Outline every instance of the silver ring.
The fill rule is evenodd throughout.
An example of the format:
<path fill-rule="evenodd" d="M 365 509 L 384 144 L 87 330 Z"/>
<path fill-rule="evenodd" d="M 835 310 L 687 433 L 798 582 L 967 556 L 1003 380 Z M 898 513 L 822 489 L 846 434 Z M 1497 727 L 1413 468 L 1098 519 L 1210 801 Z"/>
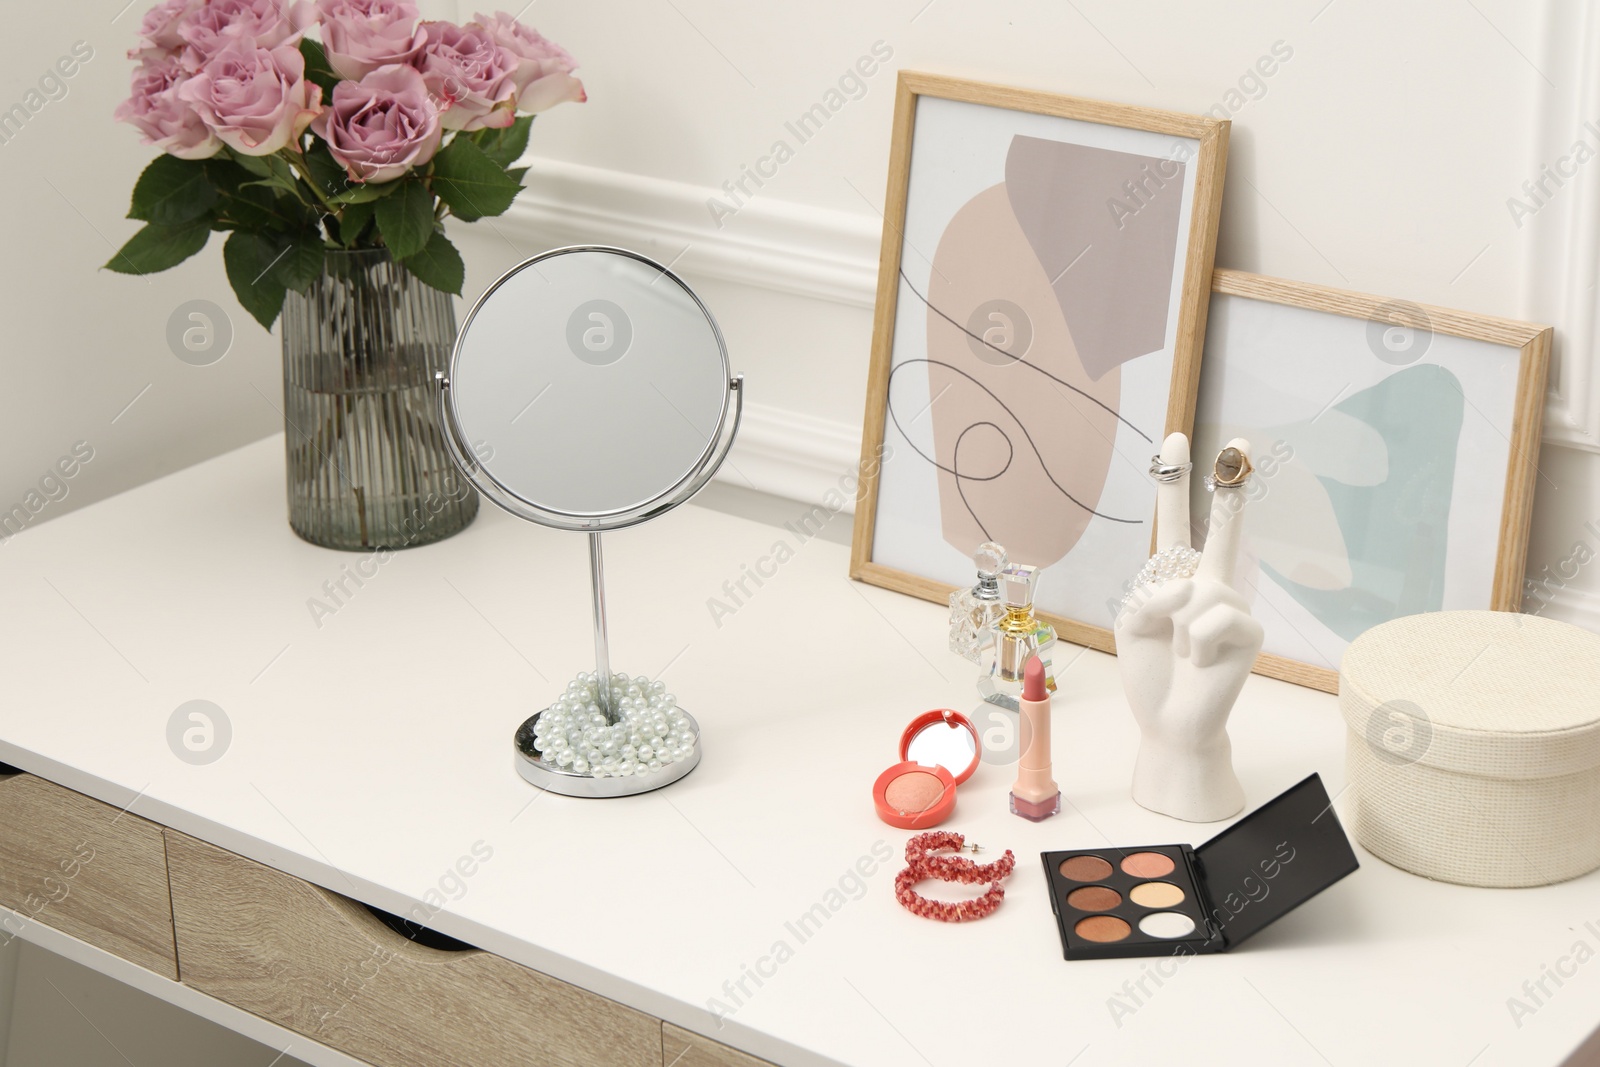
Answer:
<path fill-rule="evenodd" d="M 1192 463 L 1188 462 L 1180 463 L 1166 463 L 1160 455 L 1152 456 L 1149 473 L 1157 482 L 1168 484 L 1176 482 L 1187 476 L 1192 469 Z"/>

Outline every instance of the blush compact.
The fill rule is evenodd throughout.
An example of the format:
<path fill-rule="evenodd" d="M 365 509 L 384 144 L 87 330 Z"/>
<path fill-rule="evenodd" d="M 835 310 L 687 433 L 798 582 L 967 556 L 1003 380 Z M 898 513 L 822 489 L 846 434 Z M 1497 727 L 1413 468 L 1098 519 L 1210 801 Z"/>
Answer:
<path fill-rule="evenodd" d="M 976 730 L 967 717 L 951 709 L 939 709 L 923 713 L 912 721 L 902 733 L 899 746 L 900 762 L 886 769 L 874 782 L 873 799 L 879 819 L 901 829 L 922 830 L 941 824 L 954 812 L 957 785 L 966 782 L 979 766 L 981 749 Z"/>
<path fill-rule="evenodd" d="M 1358 862 L 1319 776 L 1313 774 L 1199 847 L 1175 845 L 1045 852 L 1042 856 L 1065 956 L 1067 960 L 1212 953 L 1227 951 L 1358 868 Z"/>

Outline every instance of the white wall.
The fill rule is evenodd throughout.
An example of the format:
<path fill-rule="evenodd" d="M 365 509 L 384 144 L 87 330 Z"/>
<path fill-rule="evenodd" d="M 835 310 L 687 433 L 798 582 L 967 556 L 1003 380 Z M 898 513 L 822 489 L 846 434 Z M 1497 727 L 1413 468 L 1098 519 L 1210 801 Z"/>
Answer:
<path fill-rule="evenodd" d="M 532 188 L 506 218 L 451 230 L 469 257 L 469 297 L 523 256 L 572 238 L 618 241 L 678 263 L 723 322 L 754 409 L 729 477 L 790 495 L 815 496 L 850 465 L 860 421 L 893 93 L 893 69 L 883 71 L 719 230 L 704 200 L 756 158 L 880 39 L 901 66 L 1182 110 L 1203 111 L 1220 102 L 1278 40 L 1294 53 L 1235 114 L 1218 264 L 1485 312 L 1556 321 L 1567 358 L 1552 420 L 1562 444 L 1544 451 L 1531 571 L 1566 558 L 1600 513 L 1600 400 L 1587 369 L 1595 223 L 1600 219 L 1600 162 L 1518 228 L 1505 203 L 1599 113 L 1597 28 L 1578 0 L 1228 0 L 1074 0 L 818 0 L 799 6 L 712 0 L 537 0 L 523 16 L 578 55 L 591 101 L 554 110 L 534 124 Z M 30 5 L 4 44 L 0 102 L 22 95 L 33 73 L 80 38 L 97 48 L 66 100 L 48 105 L 0 156 L 5 215 L 8 417 L 0 423 L 0 504 L 16 499 L 74 439 L 91 439 L 98 453 L 65 504 L 74 506 L 276 430 L 276 345 L 232 305 L 215 252 L 150 282 L 94 271 L 135 226 L 119 218 L 146 152 L 108 118 L 128 75 L 121 57 L 143 2 L 113 24 L 86 5 Z M 239 331 L 233 353 L 212 368 L 185 367 L 167 351 L 162 329 L 172 307 L 197 295 L 229 307 Z M 1557 594 L 1547 614 L 1599 623 L 1600 566 L 1584 567 Z M 148 383 L 152 389 L 114 425 L 109 420 Z"/>

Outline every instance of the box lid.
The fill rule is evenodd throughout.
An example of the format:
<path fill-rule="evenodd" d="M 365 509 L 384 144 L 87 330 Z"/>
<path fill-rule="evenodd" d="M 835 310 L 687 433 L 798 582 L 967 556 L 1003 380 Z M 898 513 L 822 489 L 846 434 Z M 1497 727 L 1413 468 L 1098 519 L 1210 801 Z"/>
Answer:
<path fill-rule="evenodd" d="M 1211 910 L 1208 919 L 1231 949 L 1355 870 L 1360 866 L 1319 775 L 1314 773 L 1195 849 Z"/>
<path fill-rule="evenodd" d="M 1600 636 L 1561 622 L 1513 612 L 1449 611 L 1408 616 L 1373 627 L 1350 644 L 1340 666 L 1340 706 L 1346 722 L 1380 759 L 1400 766 L 1418 763 L 1445 770 L 1501 779 L 1549 778 L 1600 767 Z"/>

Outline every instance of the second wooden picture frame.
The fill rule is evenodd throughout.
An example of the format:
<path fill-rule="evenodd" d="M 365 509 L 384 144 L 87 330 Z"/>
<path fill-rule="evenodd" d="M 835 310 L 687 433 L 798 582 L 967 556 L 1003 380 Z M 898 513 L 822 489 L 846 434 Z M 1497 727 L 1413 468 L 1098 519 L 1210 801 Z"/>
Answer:
<path fill-rule="evenodd" d="M 1236 436 L 1250 440 L 1257 470 L 1249 485 L 1236 584 L 1267 632 L 1255 672 L 1335 693 L 1342 651 L 1357 634 L 1391 619 L 1420 612 L 1456 609 L 1520 610 L 1552 332 L 1545 326 L 1241 272 L 1217 269 L 1194 436 L 1196 457 Z M 1209 513 L 1197 500 L 1192 515 Z"/>
<path fill-rule="evenodd" d="M 1143 566 L 1152 542 L 1156 487 L 1147 469 L 1165 434 L 1192 428 L 1229 134 L 1227 121 L 902 71 L 899 78 L 863 442 L 864 487 L 856 510 L 851 577 L 938 602 L 974 580 L 972 553 L 985 540 L 1004 544 L 1013 560 L 1043 567 L 1036 605 L 1067 641 L 1114 652 L 1111 627 L 1127 581 Z"/>

